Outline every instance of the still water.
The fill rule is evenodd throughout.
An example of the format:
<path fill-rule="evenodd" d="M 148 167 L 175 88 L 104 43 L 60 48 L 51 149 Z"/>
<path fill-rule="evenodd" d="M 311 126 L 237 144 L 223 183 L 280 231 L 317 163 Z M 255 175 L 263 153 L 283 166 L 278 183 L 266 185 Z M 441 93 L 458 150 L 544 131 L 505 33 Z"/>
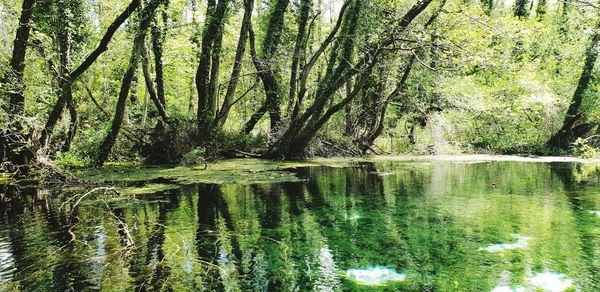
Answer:
<path fill-rule="evenodd" d="M 433 291 L 534 291 L 539 288 L 554 291 L 600 291 L 600 168 L 595 164 L 566 163 L 422 161 L 357 163 L 343 167 L 303 167 L 292 170 L 301 181 L 251 184 L 201 184 L 183 185 L 153 194 L 133 197 L 119 197 L 108 192 L 62 203 L 82 189 L 45 189 L 4 187 L 0 188 L 0 291 L 78 291 L 93 290 L 116 291 L 152 290 L 179 291 L 193 290 L 294 291 L 382 290 Z"/>

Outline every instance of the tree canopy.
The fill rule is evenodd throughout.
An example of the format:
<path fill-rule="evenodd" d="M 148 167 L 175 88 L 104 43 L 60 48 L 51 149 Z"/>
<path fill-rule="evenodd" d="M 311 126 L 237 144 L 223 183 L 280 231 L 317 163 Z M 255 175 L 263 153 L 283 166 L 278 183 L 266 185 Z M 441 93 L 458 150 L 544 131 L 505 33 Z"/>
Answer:
<path fill-rule="evenodd" d="M 130 0 L 0 0 L 0 69 L 1 121 L 0 156 L 4 170 L 24 172 L 36 164 L 53 161 L 66 165 L 101 165 L 109 161 L 139 160 L 155 164 L 205 161 L 216 157 L 249 156 L 276 159 L 300 159 L 312 156 L 351 155 L 394 153 L 453 153 L 472 152 L 597 155 L 599 121 L 597 64 L 600 20 L 596 1 L 534 1 L 378 0 Z"/>

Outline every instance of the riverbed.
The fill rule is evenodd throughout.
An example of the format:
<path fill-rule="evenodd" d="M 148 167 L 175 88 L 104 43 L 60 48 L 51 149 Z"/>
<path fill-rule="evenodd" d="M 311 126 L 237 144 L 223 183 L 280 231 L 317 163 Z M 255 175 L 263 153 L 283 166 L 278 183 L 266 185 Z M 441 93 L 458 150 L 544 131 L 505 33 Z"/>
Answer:
<path fill-rule="evenodd" d="M 87 170 L 77 173 L 91 184 L 49 188 L 7 185 L 0 186 L 0 290 L 47 291 L 83 290 L 130 291 L 135 289 L 189 291 L 207 290 L 282 291 L 312 290 L 501 291 L 529 291 L 537 289 L 552 291 L 600 291 L 600 167 L 599 162 L 572 158 L 532 158 L 485 156 L 410 157 L 406 156 L 359 159 L 323 159 L 300 163 L 271 162 L 253 159 L 229 160 L 205 167 L 109 167 L 102 170 Z"/>

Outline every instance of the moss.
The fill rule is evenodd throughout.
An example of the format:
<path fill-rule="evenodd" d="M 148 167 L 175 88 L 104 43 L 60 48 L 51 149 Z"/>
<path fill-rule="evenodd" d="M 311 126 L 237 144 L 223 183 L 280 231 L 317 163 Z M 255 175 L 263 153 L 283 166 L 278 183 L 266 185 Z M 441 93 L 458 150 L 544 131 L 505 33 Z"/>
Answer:
<path fill-rule="evenodd" d="M 117 188 L 118 191 L 124 195 L 144 195 L 157 193 L 175 189 L 179 187 L 177 185 L 169 184 L 147 184 L 142 187 L 129 187 Z"/>
<path fill-rule="evenodd" d="M 9 174 L 4 173 L 0 173 L 0 185 L 6 185 L 10 184 L 14 182 L 12 178 L 11 178 Z"/>
<path fill-rule="evenodd" d="M 245 184 L 275 182 L 288 182 L 298 181 L 302 180 L 289 170 L 300 167 L 324 165 L 323 163 L 313 161 L 303 162 L 278 162 L 256 159 L 232 159 L 210 164 L 206 166 L 202 165 L 191 167 L 152 167 L 118 166 L 112 165 L 99 169 L 94 169 L 82 170 L 78 172 L 78 176 L 86 180 L 97 182 L 120 182 L 147 181 L 163 179 L 182 184 L 209 183 L 222 184 L 230 183 Z"/>

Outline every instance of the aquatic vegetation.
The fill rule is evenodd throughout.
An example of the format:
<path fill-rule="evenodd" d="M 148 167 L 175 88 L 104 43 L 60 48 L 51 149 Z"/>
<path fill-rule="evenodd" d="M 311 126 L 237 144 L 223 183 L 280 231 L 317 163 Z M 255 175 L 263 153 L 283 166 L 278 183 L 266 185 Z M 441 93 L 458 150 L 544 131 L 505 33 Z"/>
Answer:
<path fill-rule="evenodd" d="M 204 166 L 186 167 L 109 167 L 99 170 L 85 170 L 80 172 L 79 175 L 83 179 L 96 182 L 124 182 L 162 180 L 168 180 L 178 184 L 188 184 L 205 183 L 224 184 L 231 183 L 242 184 L 265 183 L 302 181 L 295 174 L 286 170 L 314 164 L 306 163 L 275 162 L 256 159 L 232 159 L 210 164 L 205 168 Z"/>
<path fill-rule="evenodd" d="M 119 192 L 90 192 L 90 187 L 26 190 L 0 202 L 0 291 L 10 291 L 13 286 L 29 291 L 103 290 L 107 291 L 150 290 L 197 291 L 201 290 L 282 291 L 473 291 L 516 292 L 566 288 L 581 291 L 600 291 L 599 278 L 593 265 L 598 259 L 598 218 L 586 210 L 600 210 L 600 201 L 597 197 L 600 182 L 592 180 L 584 184 L 572 183 L 573 190 L 555 175 L 559 170 L 571 184 L 569 174 L 575 164 L 558 164 L 507 162 L 468 164 L 451 161 L 358 163 L 352 167 L 331 168 L 312 162 L 305 163 L 315 166 L 291 171 L 283 164 L 252 160 L 246 162 L 236 160 L 210 165 L 208 170 L 181 168 L 206 180 L 204 173 L 217 174 L 232 182 L 239 178 L 238 173 L 289 172 L 304 183 L 272 183 L 250 184 L 250 180 L 237 183 L 181 185 L 177 176 L 161 168 L 151 168 L 119 181 L 117 169 L 136 169 L 130 166 L 114 168 L 115 183 L 110 185 Z M 546 270 L 564 272 L 569 278 L 555 276 L 554 283 L 536 273 Z M 576 196 L 580 205 L 577 210 L 570 200 Z M 393 172 L 394 176 L 379 176 L 378 171 Z M 171 179 L 153 179 L 166 172 Z M 497 188 L 489 184 L 494 178 L 499 182 Z M 131 237 L 134 248 L 127 247 Z M 65 197 L 72 200 L 63 206 Z"/>
<path fill-rule="evenodd" d="M 396 270 L 381 266 L 375 266 L 362 269 L 350 269 L 346 271 L 345 275 L 347 279 L 355 282 L 362 285 L 373 285 L 371 286 L 383 285 L 389 282 L 397 282 L 404 281 L 406 278 L 405 274 L 396 272 Z"/>
<path fill-rule="evenodd" d="M 137 195 L 152 194 L 166 191 L 176 189 L 179 187 L 173 184 L 150 184 L 146 184 L 141 187 L 126 187 L 117 189 L 119 192 L 125 195 Z"/>
<path fill-rule="evenodd" d="M 500 252 L 505 250 L 520 249 L 527 248 L 528 246 L 528 241 L 532 238 L 525 236 L 523 236 L 519 234 L 511 234 L 511 236 L 518 240 L 514 243 L 501 243 L 479 248 L 479 250 L 484 250 L 489 252 L 494 253 Z"/>
<path fill-rule="evenodd" d="M 529 283 L 530 283 L 537 288 L 543 289 L 545 291 L 558 292 L 567 290 L 573 286 L 573 280 L 568 278 L 562 273 L 550 272 L 547 271 L 542 273 L 538 273 L 533 277 L 527 279 Z"/>
<path fill-rule="evenodd" d="M 9 184 L 13 182 L 13 180 L 9 175 L 4 173 L 0 173 L 0 185 L 4 185 Z"/>

